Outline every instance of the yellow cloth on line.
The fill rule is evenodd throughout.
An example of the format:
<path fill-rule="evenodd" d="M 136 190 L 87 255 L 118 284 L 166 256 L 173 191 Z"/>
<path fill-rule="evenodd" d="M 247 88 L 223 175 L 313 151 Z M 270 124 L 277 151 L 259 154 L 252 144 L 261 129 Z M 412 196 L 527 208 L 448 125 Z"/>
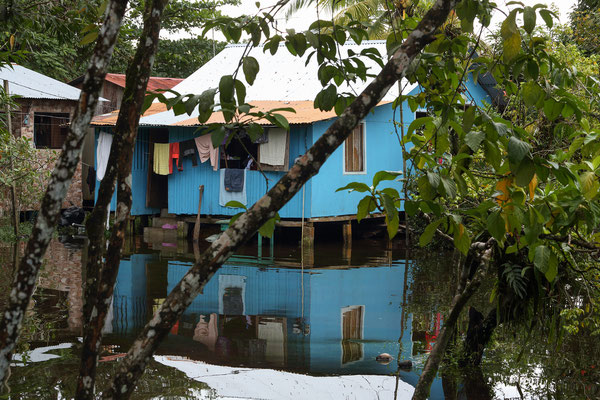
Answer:
<path fill-rule="evenodd" d="M 154 150 L 153 169 L 154 173 L 161 175 L 169 175 L 169 143 L 154 143 Z"/>

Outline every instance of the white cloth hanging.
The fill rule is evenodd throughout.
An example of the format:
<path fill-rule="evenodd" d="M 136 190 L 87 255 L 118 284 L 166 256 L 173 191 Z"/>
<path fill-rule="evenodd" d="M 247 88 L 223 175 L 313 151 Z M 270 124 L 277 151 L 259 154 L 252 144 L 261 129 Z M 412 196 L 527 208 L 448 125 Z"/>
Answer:
<path fill-rule="evenodd" d="M 287 133 L 285 129 L 279 128 L 270 128 L 268 131 L 268 142 L 260 145 L 260 158 L 258 162 L 275 166 L 280 166 L 284 165 L 285 159 L 287 140 Z"/>
<path fill-rule="evenodd" d="M 96 154 L 96 180 L 101 181 L 105 174 L 113 138 L 111 134 L 101 131 L 99 135 Z"/>

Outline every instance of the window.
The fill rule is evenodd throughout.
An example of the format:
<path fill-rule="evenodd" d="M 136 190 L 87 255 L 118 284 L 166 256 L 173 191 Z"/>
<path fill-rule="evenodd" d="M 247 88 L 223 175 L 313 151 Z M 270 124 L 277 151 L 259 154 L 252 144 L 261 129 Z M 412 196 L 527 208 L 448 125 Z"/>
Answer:
<path fill-rule="evenodd" d="M 42 148 L 61 149 L 68 132 L 69 114 L 63 113 L 34 113 L 34 141 L 36 149 Z"/>
<path fill-rule="evenodd" d="M 365 136 L 364 123 L 360 123 L 347 138 L 344 145 L 344 173 L 362 173 L 366 172 L 365 163 Z"/>
<path fill-rule="evenodd" d="M 344 364 L 363 359 L 363 343 L 359 342 L 363 339 L 364 306 L 350 306 L 341 309 L 342 317 L 342 364 Z"/>
<path fill-rule="evenodd" d="M 239 134 L 232 138 L 227 145 L 220 147 L 220 158 L 221 156 L 220 168 L 239 169 L 257 169 L 257 168 L 253 160 L 257 160 L 257 144 L 253 143 L 245 133 Z"/>

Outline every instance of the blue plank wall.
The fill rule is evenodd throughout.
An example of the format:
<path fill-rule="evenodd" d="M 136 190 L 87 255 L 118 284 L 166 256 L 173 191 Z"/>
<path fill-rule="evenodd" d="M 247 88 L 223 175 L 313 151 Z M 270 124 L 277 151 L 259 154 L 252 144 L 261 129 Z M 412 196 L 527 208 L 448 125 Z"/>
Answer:
<path fill-rule="evenodd" d="M 160 212 L 160 209 L 150 208 L 146 207 L 146 196 L 149 146 L 147 130 L 139 129 L 136 141 L 133 158 L 132 167 L 132 206 L 131 215 L 146 215 Z M 95 138 L 95 149 L 97 149 L 98 137 L 100 130 L 107 132 L 112 133 L 112 129 L 103 128 L 101 129 L 96 129 Z M 111 211 L 116 211 L 116 190 L 111 202 Z M 95 198 L 97 199 L 100 182 L 96 181 Z M 94 166 L 97 170 L 97 159 Z M 94 157 L 97 155 L 94 152 Z"/>
<path fill-rule="evenodd" d="M 170 213 L 179 214 L 196 214 L 199 200 L 199 185 L 205 185 L 202 203 L 201 214 L 218 215 L 232 215 L 238 213 L 239 209 L 226 208 L 219 205 L 219 171 L 214 171 L 208 161 L 193 168 L 191 160 L 183 159 L 183 171 L 175 171 L 168 177 L 169 192 L 168 201 Z M 292 125 L 290 133 L 290 151 L 289 158 L 291 166 L 296 157 L 304 153 L 310 145 L 311 129 L 310 125 Z M 247 206 L 249 207 L 264 195 L 267 189 L 265 180 L 260 171 L 248 170 L 246 180 Z M 282 218 L 302 218 L 302 192 L 300 192 L 278 212 Z M 193 138 L 200 135 L 196 128 L 180 127 L 169 127 L 169 142 L 177 142 Z M 270 180 L 269 189 L 283 176 L 284 172 L 264 172 Z M 305 217 L 310 217 L 310 205 L 311 187 L 307 184 L 305 196 Z"/>
<path fill-rule="evenodd" d="M 366 172 L 344 174 L 343 163 L 344 148 L 343 144 L 335 151 L 321 168 L 319 174 L 312 178 L 313 194 L 311 201 L 311 216 L 315 217 L 356 214 L 356 206 L 364 194 L 355 192 L 349 193 L 347 191 L 335 192 L 335 190 L 353 181 L 362 182 L 371 186 L 373 177 L 376 172 L 382 170 L 402 171 L 401 149 L 392 122 L 393 116 L 392 103 L 376 107 L 365 119 L 366 151 Z M 316 122 L 313 126 L 313 141 L 317 140 L 331 124 L 333 120 Z M 400 191 L 402 185 L 398 182 L 386 182 L 379 187 L 393 187 Z M 405 105 L 405 116 L 408 109 Z"/>

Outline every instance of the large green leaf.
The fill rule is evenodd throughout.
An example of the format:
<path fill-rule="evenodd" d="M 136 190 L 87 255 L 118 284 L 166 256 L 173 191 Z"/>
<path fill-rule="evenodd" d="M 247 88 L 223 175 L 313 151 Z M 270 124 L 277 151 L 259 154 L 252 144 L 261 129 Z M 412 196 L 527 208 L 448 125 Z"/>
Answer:
<path fill-rule="evenodd" d="M 543 89 L 534 81 L 529 81 L 522 85 L 522 92 L 523 100 L 526 105 L 530 107 L 535 105 L 544 94 Z"/>
<path fill-rule="evenodd" d="M 388 180 L 394 180 L 399 176 L 403 173 L 402 172 L 390 171 L 379 171 L 374 175 L 373 182 L 373 187 L 376 188 L 381 181 Z"/>
<path fill-rule="evenodd" d="M 508 153 L 508 157 L 511 162 L 516 164 L 520 163 L 523 158 L 529 153 L 530 149 L 530 145 L 527 143 L 513 136 L 509 140 L 507 148 Z"/>
<path fill-rule="evenodd" d="M 523 26 L 526 32 L 530 34 L 532 33 L 534 28 L 535 28 L 536 22 L 536 12 L 534 8 L 530 7 L 525 7 L 523 11 L 523 18 L 524 24 Z"/>
<path fill-rule="evenodd" d="M 422 247 L 427 245 L 432 239 L 434 235 L 436 230 L 443 220 L 444 219 L 438 219 L 438 220 L 431 223 L 427 226 L 422 234 L 419 239 L 419 243 Z"/>
<path fill-rule="evenodd" d="M 442 187 L 445 194 L 447 198 L 453 199 L 456 197 L 457 193 L 457 187 L 455 183 L 451 178 L 442 175 L 441 179 Z"/>
<path fill-rule="evenodd" d="M 465 142 L 473 152 L 476 152 L 484 139 L 485 139 L 485 134 L 484 132 L 476 131 L 472 131 L 465 135 Z"/>
<path fill-rule="evenodd" d="M 509 17 L 505 19 L 501 26 L 501 34 L 503 41 L 503 53 L 504 61 L 508 63 L 514 59 L 520 52 L 521 48 L 521 37 L 518 28 L 516 24 L 516 14 L 514 11 L 509 14 Z"/>
<path fill-rule="evenodd" d="M 245 77 L 248 84 L 253 85 L 254 82 L 259 71 L 259 64 L 255 58 L 250 56 L 246 56 L 243 60 L 243 64 L 242 66 Z"/>
<path fill-rule="evenodd" d="M 344 190 L 354 191 L 361 192 L 365 192 L 370 191 L 370 187 L 364 183 L 358 182 L 351 182 L 346 185 L 346 186 L 336 189 L 336 192 Z"/>
<path fill-rule="evenodd" d="M 357 221 L 359 222 L 363 219 L 371 212 L 375 210 L 376 206 L 374 198 L 371 196 L 366 196 L 358 203 L 357 210 Z"/>
<path fill-rule="evenodd" d="M 515 183 L 519 186 L 524 187 L 528 186 L 532 179 L 535 174 L 536 169 L 533 161 L 530 157 L 525 157 L 518 165 L 513 172 L 515 175 Z"/>
<path fill-rule="evenodd" d="M 486 225 L 488 231 L 497 241 L 502 242 L 504 239 L 506 231 L 505 222 L 501 215 L 500 211 L 496 211 L 489 214 L 487 218 Z"/>
<path fill-rule="evenodd" d="M 465 226 L 461 222 L 455 227 L 454 234 L 454 243 L 456 247 L 462 254 L 466 256 L 469 251 L 471 243 L 471 239 Z"/>
<path fill-rule="evenodd" d="M 540 245 L 535 248 L 534 258 L 533 261 L 536 268 L 541 272 L 545 274 L 548 270 L 551 252 L 550 248 L 544 245 Z"/>

